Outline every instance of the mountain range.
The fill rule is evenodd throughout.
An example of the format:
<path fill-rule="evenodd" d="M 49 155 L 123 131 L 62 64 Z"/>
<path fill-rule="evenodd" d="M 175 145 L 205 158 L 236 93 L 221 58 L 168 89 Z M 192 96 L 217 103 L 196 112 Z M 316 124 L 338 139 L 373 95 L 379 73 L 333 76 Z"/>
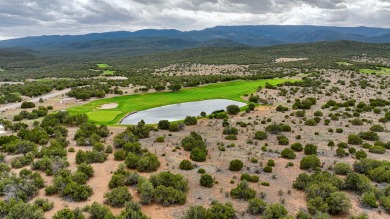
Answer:
<path fill-rule="evenodd" d="M 390 43 L 390 29 L 365 27 L 343 27 L 321 26 L 291 26 L 264 25 L 260 26 L 219 26 L 202 30 L 186 31 L 182 31 L 171 29 L 165 29 L 161 30 L 153 29 L 146 29 L 133 32 L 123 31 L 100 33 L 93 33 L 82 35 L 59 35 L 27 37 L 0 41 L 0 48 L 8 48 L 19 47 L 40 52 L 51 52 L 72 53 L 76 52 L 88 54 L 103 53 L 107 53 L 107 55 L 114 55 L 117 53 L 124 53 L 128 55 L 137 55 L 148 54 L 159 52 L 209 46 L 210 47 L 257 47 L 288 44 L 346 40 L 370 43 Z"/>

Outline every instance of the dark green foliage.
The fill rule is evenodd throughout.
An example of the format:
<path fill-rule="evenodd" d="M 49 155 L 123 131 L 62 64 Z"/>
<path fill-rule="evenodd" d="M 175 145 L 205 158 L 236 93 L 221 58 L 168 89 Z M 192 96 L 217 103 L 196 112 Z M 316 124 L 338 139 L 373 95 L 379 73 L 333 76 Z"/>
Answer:
<path fill-rule="evenodd" d="M 192 116 L 188 116 L 184 119 L 184 123 L 187 125 L 195 125 L 197 124 L 197 120 L 196 117 Z"/>
<path fill-rule="evenodd" d="M 248 212 L 251 214 L 262 214 L 264 211 L 267 205 L 264 201 L 264 200 L 258 198 L 254 198 L 249 200 L 248 208 Z"/>
<path fill-rule="evenodd" d="M 103 152 L 93 151 L 86 151 L 78 150 L 77 154 L 76 155 L 76 162 L 77 164 L 86 163 L 88 164 L 93 163 L 102 163 L 106 160 L 108 155 Z"/>
<path fill-rule="evenodd" d="M 206 161 L 206 158 L 208 153 L 206 149 L 204 148 L 197 147 L 195 148 L 191 151 L 190 157 L 193 161 L 202 162 Z"/>
<path fill-rule="evenodd" d="M 162 130 L 169 130 L 170 124 L 171 123 L 167 120 L 160 120 L 158 124 L 158 128 Z"/>
<path fill-rule="evenodd" d="M 317 146 L 313 144 L 306 144 L 304 148 L 304 154 L 306 155 L 310 155 L 315 154 L 313 155 L 317 154 Z"/>
<path fill-rule="evenodd" d="M 186 194 L 182 191 L 176 189 L 172 187 L 161 186 L 157 186 L 154 191 L 153 193 L 154 199 L 156 202 L 161 204 L 165 206 L 177 204 L 184 204 L 186 201 Z"/>
<path fill-rule="evenodd" d="M 227 113 L 231 115 L 235 115 L 240 112 L 240 108 L 236 105 L 230 105 L 226 107 L 226 109 Z"/>
<path fill-rule="evenodd" d="M 224 128 L 223 133 L 225 135 L 237 135 L 238 133 L 238 129 L 234 127 L 228 126 Z"/>
<path fill-rule="evenodd" d="M 293 150 L 289 148 L 286 148 L 282 150 L 281 155 L 282 158 L 293 159 L 295 159 L 296 155 L 294 151 L 295 150 Z"/>
<path fill-rule="evenodd" d="M 335 173 L 341 175 L 346 175 L 352 171 L 351 166 L 345 163 L 336 163 L 333 168 Z"/>
<path fill-rule="evenodd" d="M 210 209 L 206 209 L 202 206 L 191 206 L 188 210 L 186 214 L 183 218 L 184 219 L 234 219 L 235 217 L 235 211 L 232 204 L 230 203 L 223 204 L 216 201 L 212 201 Z"/>
<path fill-rule="evenodd" d="M 267 166 L 271 166 L 271 167 L 275 166 L 275 161 L 273 159 L 269 159 L 267 162 Z"/>
<path fill-rule="evenodd" d="M 383 132 L 385 130 L 383 126 L 379 125 L 374 125 L 370 127 L 370 131 L 375 132 Z"/>
<path fill-rule="evenodd" d="M 279 105 L 276 107 L 276 111 L 281 112 L 285 112 L 289 110 L 288 107 L 285 107 L 281 105 Z"/>
<path fill-rule="evenodd" d="M 277 125 L 278 124 L 272 124 L 274 125 L 269 125 L 266 127 L 266 131 L 272 134 L 279 134 L 281 132 L 291 132 L 291 128 L 290 126 L 285 124 L 281 124 Z"/>
<path fill-rule="evenodd" d="M 32 102 L 28 102 L 24 101 L 23 103 L 22 101 L 21 108 L 23 109 L 30 108 L 34 108 L 35 106 L 36 105 Z"/>
<path fill-rule="evenodd" d="M 361 160 L 359 159 L 367 158 L 367 155 L 365 151 L 361 150 L 360 150 L 355 153 L 356 159 Z"/>
<path fill-rule="evenodd" d="M 125 202 L 129 201 L 133 198 L 132 197 L 127 188 L 128 187 L 122 186 L 124 187 L 119 187 L 115 188 L 109 192 L 108 192 L 104 194 L 105 202 L 107 204 L 114 207 L 123 207 L 125 204 Z"/>
<path fill-rule="evenodd" d="M 179 167 L 181 168 L 179 169 L 186 170 L 192 170 L 193 168 L 193 167 L 192 163 L 188 160 L 182 160 L 180 163 Z"/>
<path fill-rule="evenodd" d="M 303 169 L 314 169 L 320 167 L 321 163 L 320 164 L 320 159 L 315 155 L 310 155 L 303 157 L 301 161 L 300 162 L 300 168 Z"/>
<path fill-rule="evenodd" d="M 267 166 L 263 168 L 263 171 L 269 173 L 273 172 L 272 171 L 272 167 L 271 166 Z"/>
<path fill-rule="evenodd" d="M 124 219 L 128 218 L 141 219 L 150 219 L 150 218 L 142 213 L 140 205 L 137 203 L 135 203 L 131 201 L 125 203 L 125 208 L 121 213 L 119 217 L 119 218 Z"/>
<path fill-rule="evenodd" d="M 285 136 L 280 135 L 282 136 L 277 136 L 278 144 L 281 145 L 288 145 L 289 143 L 289 139 Z"/>
<path fill-rule="evenodd" d="M 356 135 L 352 134 L 348 136 L 348 144 L 357 145 L 361 145 L 363 142 L 362 138 L 358 135 Z"/>
<path fill-rule="evenodd" d="M 65 208 L 59 211 L 54 215 L 52 219 L 85 219 L 85 218 L 82 213 L 80 209 L 78 209 L 72 210 L 68 208 Z"/>
<path fill-rule="evenodd" d="M 292 149 L 295 151 L 299 152 L 303 150 L 303 147 L 301 143 L 297 142 L 295 144 L 294 142 L 291 146 L 291 150 Z"/>
<path fill-rule="evenodd" d="M 200 178 L 200 182 L 199 180 L 201 186 L 205 187 L 209 187 L 211 188 L 214 184 L 214 179 L 211 175 L 207 174 L 202 174 Z"/>
<path fill-rule="evenodd" d="M 361 202 L 364 206 L 374 208 L 378 208 L 377 198 L 376 197 L 374 193 L 372 192 L 366 192 L 362 194 L 361 198 Z"/>
<path fill-rule="evenodd" d="M 372 141 L 378 141 L 379 139 L 379 137 L 377 133 L 370 131 L 366 132 L 360 132 L 359 135 L 362 139 Z"/>
<path fill-rule="evenodd" d="M 266 219 L 278 219 L 282 218 L 288 214 L 286 213 L 288 213 L 286 209 L 282 204 L 278 203 L 274 203 L 267 206 L 264 212 L 263 217 Z"/>
<path fill-rule="evenodd" d="M 383 154 L 387 151 L 386 150 L 384 147 L 380 146 L 372 146 L 369 148 L 369 152 L 377 154 Z"/>
<path fill-rule="evenodd" d="M 37 198 L 39 199 L 36 199 L 33 203 L 33 205 L 37 207 L 38 208 L 42 209 L 43 211 L 47 211 L 51 210 L 54 206 L 54 202 L 51 202 L 47 199 Z"/>
<path fill-rule="evenodd" d="M 90 218 L 93 219 L 109 219 L 114 218 L 114 217 L 111 211 L 107 206 L 98 204 L 99 203 L 95 202 L 90 206 L 88 206 L 84 209 L 90 214 Z"/>
<path fill-rule="evenodd" d="M 268 136 L 266 132 L 262 131 L 258 131 L 254 133 L 256 134 L 255 135 L 254 138 L 258 140 L 263 140 L 267 139 Z"/>
<path fill-rule="evenodd" d="M 231 161 L 229 166 L 229 170 L 233 171 L 237 171 L 241 170 L 243 166 L 243 162 L 240 160 L 236 159 Z"/>
<path fill-rule="evenodd" d="M 74 140 L 76 140 L 77 144 L 81 146 L 92 146 L 96 143 L 101 141 L 101 138 L 107 137 L 109 134 L 109 130 L 108 132 L 107 126 L 103 125 L 99 126 L 99 127 L 93 124 L 87 123 L 85 123 L 80 126 L 80 128 L 76 133 L 74 137 Z"/>
<path fill-rule="evenodd" d="M 206 146 L 202 138 L 199 134 L 195 132 L 191 132 L 191 134 L 182 139 L 181 144 L 183 148 L 187 151 L 190 151 L 195 148 L 205 148 Z"/>
<path fill-rule="evenodd" d="M 245 180 L 244 180 L 235 188 L 230 191 L 230 195 L 232 198 L 248 200 L 254 198 L 256 194 L 256 191 L 250 188 L 248 182 Z"/>
<path fill-rule="evenodd" d="M 348 212 L 352 206 L 349 199 L 344 192 L 335 192 L 331 194 L 329 198 L 326 199 L 326 201 L 329 207 L 329 213 L 332 214 L 341 214 L 348 213 Z"/>

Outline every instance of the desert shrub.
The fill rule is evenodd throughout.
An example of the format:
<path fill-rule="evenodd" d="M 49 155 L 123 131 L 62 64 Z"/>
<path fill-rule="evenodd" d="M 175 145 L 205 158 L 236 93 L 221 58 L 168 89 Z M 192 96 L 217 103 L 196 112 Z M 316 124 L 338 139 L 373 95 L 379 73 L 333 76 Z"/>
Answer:
<path fill-rule="evenodd" d="M 38 208 L 42 209 L 44 211 L 48 211 L 52 209 L 53 209 L 54 205 L 54 202 L 51 202 L 47 199 L 37 198 L 39 199 L 36 199 L 33 203 L 33 205 L 37 207 Z"/>
<path fill-rule="evenodd" d="M 165 206 L 176 204 L 184 204 L 186 200 L 186 194 L 183 192 L 172 187 L 161 186 L 157 186 L 154 191 L 153 193 L 154 199 L 156 202 L 161 204 Z"/>
<path fill-rule="evenodd" d="M 226 109 L 227 113 L 231 115 L 235 115 L 240 112 L 240 108 L 236 105 L 230 105 L 226 107 Z"/>
<path fill-rule="evenodd" d="M 352 206 L 349 199 L 344 192 L 334 192 L 326 199 L 327 205 L 328 203 L 329 210 L 328 210 L 330 214 L 341 214 L 348 213 L 348 212 Z"/>
<path fill-rule="evenodd" d="M 372 192 L 366 192 L 362 194 L 361 198 L 360 202 L 361 200 L 362 205 L 373 208 L 377 208 L 378 206 L 377 200 L 375 194 Z"/>
<path fill-rule="evenodd" d="M 357 135 L 352 134 L 348 136 L 348 144 L 356 145 L 360 145 L 364 142 L 363 141 L 361 137 Z"/>
<path fill-rule="evenodd" d="M 265 210 L 263 214 L 263 217 L 266 219 L 275 219 L 284 218 L 287 214 L 288 213 L 286 209 L 282 204 L 278 203 L 273 203 L 275 204 L 268 205 Z"/>
<path fill-rule="evenodd" d="M 269 159 L 267 162 L 267 166 L 273 167 L 274 165 L 275 167 L 275 161 L 273 159 Z"/>
<path fill-rule="evenodd" d="M 191 152 L 190 157 L 193 161 L 202 162 L 206 161 L 207 156 L 208 152 L 206 148 L 203 148 L 198 147 L 194 148 Z"/>
<path fill-rule="evenodd" d="M 160 143 L 165 141 L 165 140 L 164 136 L 160 136 L 156 137 L 156 141 L 155 139 L 156 142 L 160 142 Z"/>
<path fill-rule="evenodd" d="M 230 203 L 223 204 L 216 201 L 212 201 L 210 209 L 207 209 L 202 206 L 191 206 L 188 210 L 183 219 L 206 219 L 215 218 L 215 219 L 219 218 L 228 219 L 234 219 L 235 217 L 235 211 L 232 204 Z"/>
<path fill-rule="evenodd" d="M 365 151 L 361 150 L 360 150 L 356 152 L 355 155 L 356 159 L 361 160 L 359 159 L 367 158 L 367 155 Z"/>
<path fill-rule="evenodd" d="M 170 124 L 171 123 L 167 120 L 160 120 L 158 123 L 158 128 L 162 130 L 169 130 Z"/>
<path fill-rule="evenodd" d="M 127 152 L 125 150 L 121 149 L 114 152 L 114 160 L 121 161 L 125 160 L 126 156 L 127 156 Z"/>
<path fill-rule="evenodd" d="M 229 170 L 233 171 L 237 171 L 241 170 L 243 166 L 243 162 L 240 160 L 236 159 L 231 161 L 229 166 Z"/>
<path fill-rule="evenodd" d="M 293 150 L 289 148 L 286 148 L 282 150 L 281 155 L 282 158 L 293 159 L 295 159 L 296 155 L 294 151 L 295 150 Z"/>
<path fill-rule="evenodd" d="M 213 186 L 214 182 L 214 180 L 212 176 L 208 174 L 202 174 L 199 183 L 200 181 L 200 185 L 204 187 L 209 187 L 211 188 Z"/>
<path fill-rule="evenodd" d="M 256 194 L 256 191 L 250 188 L 248 182 L 245 180 L 244 180 L 235 188 L 230 191 L 230 196 L 233 198 L 237 199 L 241 199 L 248 200 L 254 198 Z"/>
<path fill-rule="evenodd" d="M 285 136 L 277 136 L 278 144 L 281 145 L 288 145 L 289 143 L 289 139 Z"/>
<path fill-rule="evenodd" d="M 24 101 L 23 103 L 22 101 L 21 108 L 23 109 L 30 108 L 34 108 L 35 107 L 35 103 L 31 102 Z"/>
<path fill-rule="evenodd" d="M 196 117 L 192 116 L 188 116 L 184 119 L 184 123 L 187 125 L 195 125 L 197 124 L 197 120 Z"/>
<path fill-rule="evenodd" d="M 176 132 L 180 131 L 180 127 L 178 123 L 171 123 L 169 126 L 169 131 L 172 132 Z"/>
<path fill-rule="evenodd" d="M 385 130 L 383 126 L 379 125 L 374 125 L 370 127 L 370 131 L 375 132 L 383 132 Z"/>
<path fill-rule="evenodd" d="M 307 155 L 317 154 L 317 146 L 313 144 L 306 144 L 304 148 L 304 154 Z"/>
<path fill-rule="evenodd" d="M 180 163 L 180 169 L 185 170 L 192 170 L 193 168 L 193 167 L 192 163 L 188 160 L 182 160 Z"/>
<path fill-rule="evenodd" d="M 351 166 L 345 163 L 336 163 L 333 168 L 335 173 L 341 175 L 346 175 L 352 171 Z"/>
<path fill-rule="evenodd" d="M 191 134 L 190 135 L 185 137 L 181 140 L 181 144 L 183 148 L 187 151 L 192 151 L 192 149 L 197 148 L 205 148 L 206 146 L 202 138 L 199 134 L 195 132 L 191 132 Z"/>
<path fill-rule="evenodd" d="M 346 152 L 342 147 L 338 147 L 336 150 L 336 155 L 341 158 L 346 156 Z"/>
<path fill-rule="evenodd" d="M 122 186 L 124 187 L 118 187 L 111 190 L 111 191 L 104 194 L 105 202 L 107 204 L 113 207 L 123 207 L 125 203 L 126 202 L 131 200 L 132 198 L 132 197 L 127 188 L 128 187 Z"/>
<path fill-rule="evenodd" d="M 93 151 L 86 151 L 78 150 L 77 154 L 76 155 L 76 162 L 77 164 L 86 163 L 90 164 L 91 163 L 102 163 L 106 160 L 108 155 L 103 152 Z"/>
<path fill-rule="evenodd" d="M 252 198 L 254 199 L 250 199 L 248 205 L 248 212 L 251 214 L 262 214 L 264 211 L 267 205 L 262 199 L 256 198 Z"/>
<path fill-rule="evenodd" d="M 301 143 L 297 142 L 295 144 L 294 142 L 291 146 L 291 149 L 295 151 L 299 152 L 303 150 L 303 147 Z"/>
<path fill-rule="evenodd" d="M 238 129 L 234 127 L 228 126 L 223 129 L 223 134 L 226 135 L 237 135 L 238 133 Z"/>
<path fill-rule="evenodd" d="M 276 111 L 281 112 L 285 112 L 289 110 L 288 107 L 285 107 L 281 105 L 279 105 L 276 107 Z"/>
<path fill-rule="evenodd" d="M 55 215 L 54 215 L 52 219 L 85 219 L 85 217 L 83 215 L 81 210 L 79 209 L 72 210 L 68 208 L 64 208 L 64 209 L 57 211 Z"/>
<path fill-rule="evenodd" d="M 114 218 L 114 217 L 111 211 L 107 206 L 98 204 L 99 203 L 95 202 L 90 206 L 88 206 L 84 209 L 90 214 L 90 218 L 93 219 L 99 219 Z"/>
<path fill-rule="evenodd" d="M 137 190 L 139 194 L 140 198 L 140 202 L 143 204 L 150 204 L 152 201 L 153 200 L 154 188 L 153 184 L 148 180 L 144 179 L 145 180 L 140 180 L 137 185 Z"/>
<path fill-rule="evenodd" d="M 262 131 L 258 131 L 254 133 L 256 134 L 255 135 L 254 138 L 258 140 L 263 140 L 267 139 L 268 136 L 266 132 Z"/>
<path fill-rule="evenodd" d="M 305 125 L 310 126 L 316 126 L 317 124 L 317 122 L 313 119 L 309 119 L 305 121 Z"/>
<path fill-rule="evenodd" d="M 157 170 L 157 169 L 160 165 L 160 163 L 156 155 L 151 153 L 145 153 L 140 156 L 137 155 L 131 152 L 129 152 L 126 157 L 125 162 L 128 168 L 132 169 L 136 169 L 141 172 L 152 172 Z"/>
<path fill-rule="evenodd" d="M 386 151 L 387 150 L 383 147 L 379 146 L 372 146 L 369 148 L 369 152 L 377 154 L 384 154 Z"/>
<path fill-rule="evenodd" d="M 269 125 L 266 127 L 266 131 L 272 134 L 279 134 L 281 132 L 291 132 L 291 127 L 289 125 L 283 124 L 271 124 L 273 125 Z"/>
<path fill-rule="evenodd" d="M 269 173 L 273 172 L 272 171 L 272 167 L 271 166 L 267 166 L 263 168 L 263 171 Z"/>
<path fill-rule="evenodd" d="M 362 139 L 372 141 L 378 141 L 379 139 L 379 137 L 377 133 L 370 131 L 366 131 L 368 132 L 360 132 L 359 135 Z"/>
<path fill-rule="evenodd" d="M 300 162 L 300 168 L 303 169 L 314 169 L 320 167 L 321 163 L 320 164 L 320 159 L 315 155 L 310 155 L 303 157 L 301 161 Z"/>

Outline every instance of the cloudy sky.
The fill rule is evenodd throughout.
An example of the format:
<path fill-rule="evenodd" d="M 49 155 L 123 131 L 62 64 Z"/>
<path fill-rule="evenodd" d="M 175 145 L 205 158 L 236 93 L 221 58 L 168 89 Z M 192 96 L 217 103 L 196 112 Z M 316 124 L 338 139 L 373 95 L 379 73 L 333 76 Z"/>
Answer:
<path fill-rule="evenodd" d="M 253 25 L 271 24 L 286 25 L 298 25 L 303 24 L 314 25 L 353 26 L 390 27 L 390 0 L 0 0 L 0 39 L 37 35 L 68 34 L 83 34 L 93 32 L 102 32 L 120 30 L 127 30 L 131 31 L 148 28 L 172 28 L 182 30 L 202 29 L 219 25 L 242 25 L 246 24 Z"/>

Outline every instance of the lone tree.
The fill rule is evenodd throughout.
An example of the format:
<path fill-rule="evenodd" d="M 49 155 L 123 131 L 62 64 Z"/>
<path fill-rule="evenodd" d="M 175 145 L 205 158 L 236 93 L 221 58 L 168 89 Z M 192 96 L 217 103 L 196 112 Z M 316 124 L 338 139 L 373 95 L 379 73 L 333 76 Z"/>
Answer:
<path fill-rule="evenodd" d="M 236 105 L 230 105 L 226 107 L 226 109 L 227 113 L 231 115 L 235 115 L 240 112 L 240 108 Z"/>

